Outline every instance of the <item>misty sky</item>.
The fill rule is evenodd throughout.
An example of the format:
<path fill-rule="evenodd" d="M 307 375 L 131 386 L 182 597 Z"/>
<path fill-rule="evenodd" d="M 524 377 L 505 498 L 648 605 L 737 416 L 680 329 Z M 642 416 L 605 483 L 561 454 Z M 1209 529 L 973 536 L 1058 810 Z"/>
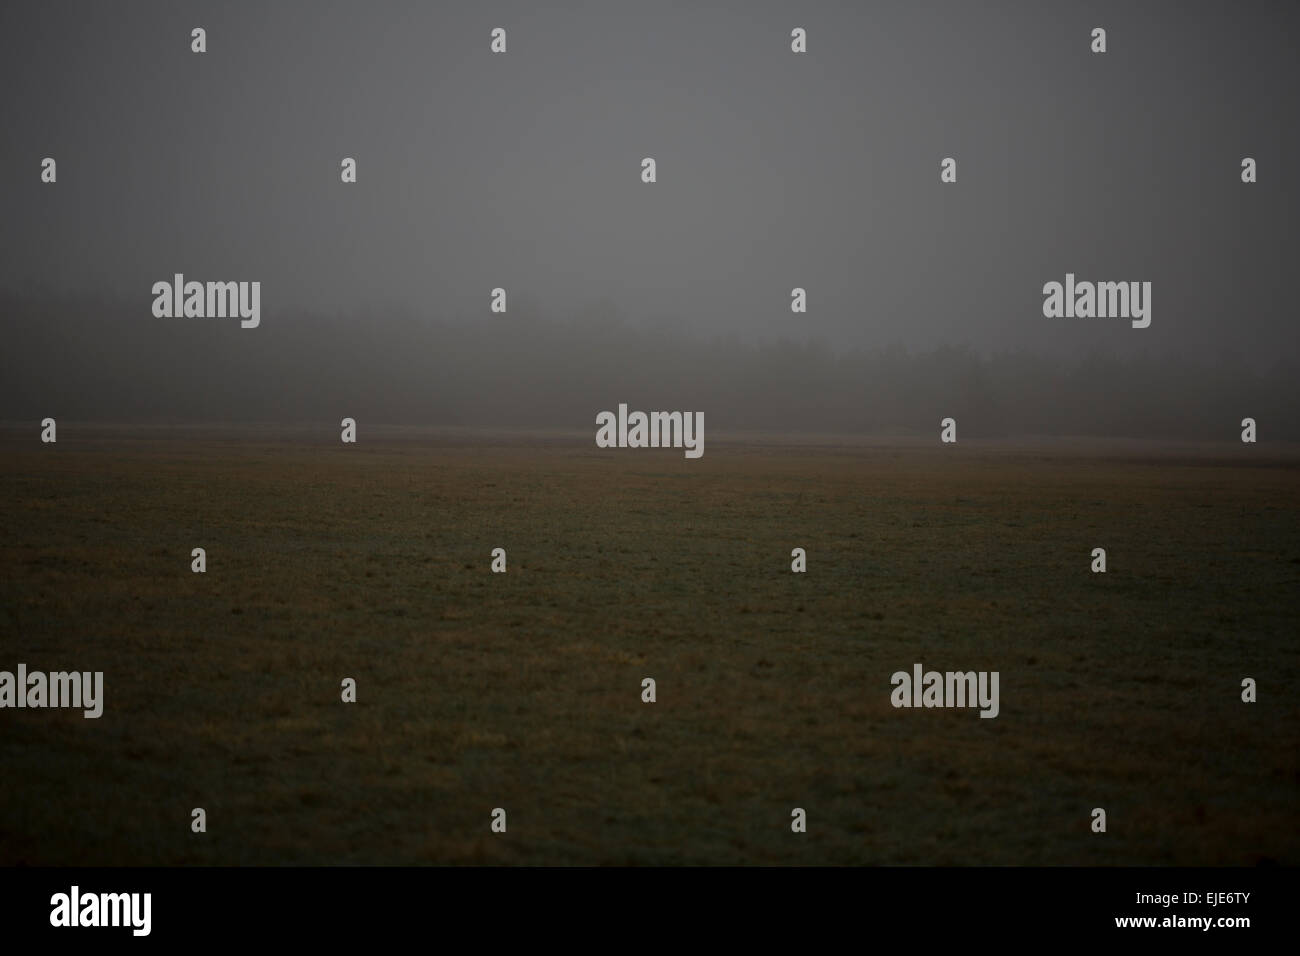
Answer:
<path fill-rule="evenodd" d="M 261 280 L 264 327 L 289 308 L 365 317 L 394 308 L 421 318 L 484 320 L 493 286 L 505 286 L 515 309 L 564 315 L 604 301 L 634 323 L 675 322 L 706 336 L 815 338 L 835 348 L 892 344 L 1074 352 L 1095 347 L 1265 359 L 1295 352 L 1293 295 L 1300 62 L 1293 47 L 1300 6 L 1293 3 L 654 2 L 38 3 L 9 0 L 0 9 L 2 288 L 70 290 L 135 302 L 147 317 L 152 283 L 179 271 L 196 280 Z M 1085 279 L 1152 281 L 1152 327 L 1137 331 L 1121 320 L 1043 318 L 1041 285 L 1070 271 Z M 809 314 L 789 312 L 790 288 L 809 289 Z M 1089 53 L 1091 27 L 1108 28 L 1109 53 Z M 341 157 L 358 159 L 359 183 L 339 183 Z M 1241 157 L 1257 158 L 1260 182 L 1240 184 Z M 489 31 L 507 28 L 509 53 L 489 53 Z M 957 158 L 958 183 L 939 183 L 939 160 Z M 789 52 L 792 27 L 808 29 L 809 53 Z M 58 160 L 58 184 L 39 183 L 42 157 Z M 208 53 L 190 53 L 191 27 L 208 29 Z M 659 183 L 640 183 L 642 157 L 657 159 Z"/>

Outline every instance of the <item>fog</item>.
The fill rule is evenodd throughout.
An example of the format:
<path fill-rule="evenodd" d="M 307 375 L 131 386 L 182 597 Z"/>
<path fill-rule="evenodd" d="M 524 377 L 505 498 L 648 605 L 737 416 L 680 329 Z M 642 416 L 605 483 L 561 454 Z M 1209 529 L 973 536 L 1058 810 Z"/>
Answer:
<path fill-rule="evenodd" d="M 733 336 L 700 337 L 684 329 L 652 328 L 627 322 L 611 307 L 595 307 L 563 320 L 522 309 L 477 320 L 420 321 L 408 315 L 284 314 L 245 331 L 233 320 L 139 318 L 134 305 L 4 300 L 8 344 L 0 361 L 0 402 L 9 420 L 59 419 L 161 423 L 318 422 L 334 427 L 345 416 L 370 424 L 512 426 L 595 433 L 595 414 L 625 402 L 633 409 L 704 411 L 710 434 L 741 430 L 937 435 L 941 417 L 956 417 L 963 437 L 1070 435 L 1237 440 L 1243 416 L 1259 421 L 1261 439 L 1300 438 L 1299 368 L 1293 357 L 1281 357 L 1261 372 L 1226 354 L 1210 361 L 1188 356 L 1120 356 L 1100 350 L 1064 358 L 1017 351 L 981 355 L 968 347 L 845 349 L 788 341 L 754 344 Z"/>
<path fill-rule="evenodd" d="M 588 428 L 601 408 L 703 409 L 712 428 L 933 432 L 941 415 L 957 416 L 966 435 L 1020 433 L 1233 437 L 1242 416 L 1258 418 L 1262 436 L 1295 435 L 1296 316 L 1288 284 L 1295 257 L 1298 59 L 1292 46 L 1300 10 L 1294 3 L 435 3 L 11 3 L 0 10 L 1 171 L 0 420 L 64 416 L 117 421 L 366 420 Z M 199 281 L 260 281 L 262 320 L 254 330 L 227 319 L 154 318 L 152 286 L 178 273 Z M 1093 281 L 1151 281 L 1151 327 L 1113 318 L 1045 318 L 1042 285 L 1072 274 Z M 1108 52 L 1089 52 L 1092 27 L 1107 29 Z M 808 53 L 789 51 L 793 27 L 807 29 Z M 507 53 L 489 52 L 492 28 L 506 28 Z M 357 183 L 340 182 L 342 158 L 357 159 Z M 207 29 L 207 53 L 190 52 L 193 27 Z M 1240 182 L 1245 156 L 1258 161 L 1258 183 Z M 807 289 L 808 312 L 791 312 L 792 288 Z M 944 157 L 957 159 L 957 182 L 939 182 Z M 509 296 L 505 316 L 488 309 L 495 287 Z M 40 182 L 43 158 L 57 159 L 57 182 Z M 642 158 L 657 160 L 657 183 L 641 182 Z"/>

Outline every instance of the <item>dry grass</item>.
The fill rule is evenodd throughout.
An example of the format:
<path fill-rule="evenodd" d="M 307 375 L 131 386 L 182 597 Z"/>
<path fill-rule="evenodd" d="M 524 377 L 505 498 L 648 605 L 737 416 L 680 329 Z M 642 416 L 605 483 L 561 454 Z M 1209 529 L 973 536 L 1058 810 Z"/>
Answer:
<path fill-rule="evenodd" d="M 598 451 L 587 438 L 546 441 L 392 432 L 347 448 L 330 432 L 235 441 L 221 435 L 73 428 L 61 422 L 58 446 L 40 446 L 32 429 L 0 434 L 0 668 L 104 670 L 107 711 L 98 722 L 64 711 L 0 710 L 0 863 L 523 863 L 1252 864 L 1264 859 L 1300 863 L 1296 620 L 1300 553 L 1300 457 L 1254 448 L 979 444 L 711 442 L 698 462 L 671 451 Z M 1001 671 L 1001 717 L 981 721 L 974 711 L 892 709 L 888 676 L 918 660 L 933 668 Z M 489 552 L 499 545 L 510 555 L 507 575 L 489 574 Z M 1260 703 L 1240 703 L 1241 677 L 1260 680 Z M 508 808 L 509 834 L 489 834 L 489 812 Z M 1092 547 L 1108 548 L 1109 573 L 1088 572 Z M 807 808 L 809 833 L 789 833 L 791 807 Z M 1092 807 L 1108 809 L 1109 833 L 1088 832 Z M 808 574 L 789 573 L 792 547 L 808 549 Z M 189 833 L 193 806 L 208 809 L 209 833 Z M 359 703 L 339 702 L 342 677 L 358 679 Z M 207 548 L 208 574 L 189 572 L 192 547 Z M 642 677 L 657 678 L 659 703 L 640 703 Z"/>

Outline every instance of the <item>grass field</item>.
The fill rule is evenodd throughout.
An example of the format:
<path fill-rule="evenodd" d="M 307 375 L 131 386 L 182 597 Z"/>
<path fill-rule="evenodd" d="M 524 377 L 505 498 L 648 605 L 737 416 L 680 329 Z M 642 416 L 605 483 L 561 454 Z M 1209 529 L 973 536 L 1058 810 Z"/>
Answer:
<path fill-rule="evenodd" d="M 1300 654 L 1300 451 L 1259 445 L 797 441 L 709 439 L 703 459 L 687 461 L 679 450 L 597 450 L 591 438 L 363 430 L 359 445 L 342 446 L 336 432 L 83 429 L 60 421 L 58 445 L 41 445 L 35 427 L 0 431 L 0 670 L 104 670 L 105 716 L 95 721 L 65 710 L 0 710 L 0 864 L 522 863 L 526 864 L 1300 864 Z M 974 709 L 893 709 L 889 676 L 917 661 L 930 670 L 999 670 L 1001 716 L 981 720 Z M 1090 573 L 1091 548 L 1107 548 L 1108 573 Z M 807 548 L 808 573 L 790 573 L 790 550 Z M 508 573 L 489 573 L 492 548 L 507 549 Z M 790 833 L 791 808 L 807 809 L 808 833 Z M 508 810 L 508 833 L 489 832 L 492 808 Z M 207 549 L 207 574 L 190 573 L 191 548 Z M 190 833 L 192 807 L 207 809 L 208 833 Z M 1107 809 L 1108 833 L 1090 832 L 1092 807 Z M 358 680 L 358 703 L 340 702 L 342 678 Z M 1245 676 L 1259 681 L 1259 703 L 1240 701 Z M 658 702 L 641 703 L 641 679 L 656 678 Z"/>

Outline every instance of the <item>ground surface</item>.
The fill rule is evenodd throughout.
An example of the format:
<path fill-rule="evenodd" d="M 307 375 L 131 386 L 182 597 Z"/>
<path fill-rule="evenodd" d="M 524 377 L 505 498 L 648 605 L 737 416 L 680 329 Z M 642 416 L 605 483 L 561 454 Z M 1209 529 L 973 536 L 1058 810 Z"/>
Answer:
<path fill-rule="evenodd" d="M 65 711 L 0 710 L 0 864 L 233 863 L 1213 864 L 1298 863 L 1300 453 L 1257 446 L 1163 446 L 1151 444 L 711 441 L 698 461 L 674 451 L 599 450 L 586 438 L 386 431 L 345 447 L 333 431 L 82 429 L 60 422 L 58 445 L 40 445 L 32 428 L 0 432 L 0 670 L 104 670 L 106 714 L 96 721 Z M 890 675 L 919 661 L 929 670 L 999 670 L 1001 716 L 980 720 L 974 710 L 902 710 L 890 706 Z M 488 832 L 493 807 L 508 809 L 508 834 Z M 1259 680 L 1259 703 L 1241 703 L 1242 677 Z M 1091 548 L 1107 548 L 1109 572 L 1090 573 Z M 207 809 L 208 833 L 190 833 L 190 808 Z M 808 833 L 790 833 L 790 808 L 807 809 Z M 207 574 L 190 573 L 191 548 L 207 548 Z M 807 574 L 789 572 L 793 547 L 808 549 Z M 492 548 L 507 549 L 508 573 L 489 573 Z M 1107 809 L 1108 833 L 1090 833 L 1091 808 Z M 358 704 L 340 702 L 342 678 L 358 680 Z M 641 703 L 641 678 L 656 678 L 658 703 Z"/>

